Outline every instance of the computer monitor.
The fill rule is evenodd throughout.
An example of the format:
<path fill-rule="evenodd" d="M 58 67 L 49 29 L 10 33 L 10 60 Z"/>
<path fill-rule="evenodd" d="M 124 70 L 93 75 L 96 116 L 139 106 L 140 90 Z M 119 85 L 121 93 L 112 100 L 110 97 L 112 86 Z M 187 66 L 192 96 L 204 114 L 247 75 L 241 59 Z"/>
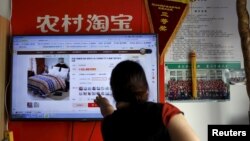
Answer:
<path fill-rule="evenodd" d="M 105 97 L 115 106 L 115 102 L 113 98 L 109 82 L 112 69 L 120 62 L 124 60 L 133 60 L 139 62 L 144 68 L 149 86 L 149 101 L 158 102 L 158 51 L 157 47 L 158 43 L 156 34 L 121 34 L 117 35 L 33 35 L 13 36 L 12 41 L 13 50 L 12 61 L 11 110 L 11 120 L 97 120 L 103 118 L 98 107 L 93 101 L 99 93 Z"/>

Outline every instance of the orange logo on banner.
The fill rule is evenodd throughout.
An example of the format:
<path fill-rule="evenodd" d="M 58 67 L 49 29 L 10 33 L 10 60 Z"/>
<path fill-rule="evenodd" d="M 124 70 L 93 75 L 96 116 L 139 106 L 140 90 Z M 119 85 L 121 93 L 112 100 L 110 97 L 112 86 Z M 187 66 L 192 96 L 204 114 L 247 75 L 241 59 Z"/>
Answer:
<path fill-rule="evenodd" d="M 171 43 L 177 32 L 182 21 L 186 15 L 189 7 L 187 3 L 184 3 L 172 1 L 162 0 L 163 1 L 155 0 L 145 0 L 146 7 L 151 30 L 153 32 L 158 34 L 159 42 L 160 63 L 161 64 L 165 63 L 164 62 L 164 58 Z"/>

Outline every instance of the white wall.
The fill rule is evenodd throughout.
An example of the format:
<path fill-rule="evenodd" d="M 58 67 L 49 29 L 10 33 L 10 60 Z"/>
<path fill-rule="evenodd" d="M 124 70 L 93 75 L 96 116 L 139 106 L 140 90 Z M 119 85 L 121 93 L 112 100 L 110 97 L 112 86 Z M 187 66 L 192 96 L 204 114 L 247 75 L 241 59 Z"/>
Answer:
<path fill-rule="evenodd" d="M 182 110 L 184 112 L 185 116 L 189 122 L 200 138 L 201 141 L 207 141 L 208 137 L 208 125 L 211 124 L 224 124 L 228 125 L 233 124 L 231 125 L 240 124 L 250 124 L 249 122 L 248 113 L 250 107 L 249 106 L 249 99 L 246 90 L 246 86 L 244 85 L 231 85 L 230 88 L 230 100 L 228 101 L 215 102 L 215 101 L 200 102 L 196 102 L 192 103 L 188 102 L 184 103 L 185 102 L 179 103 L 172 103 Z M 248 0 L 247 2 L 248 6 L 248 10 L 250 13 L 250 3 Z"/>
<path fill-rule="evenodd" d="M 230 92 L 231 92 L 231 96 L 229 101 L 219 102 L 212 101 L 202 102 L 196 102 L 192 103 L 188 102 L 176 103 L 172 103 L 182 110 L 184 112 L 185 116 L 202 141 L 207 141 L 207 137 L 208 127 L 209 124 L 249 124 L 248 118 L 249 102 L 249 98 L 248 98 L 245 85 L 231 85 Z"/>
<path fill-rule="evenodd" d="M 0 0 L 0 15 L 8 19 L 9 19 L 10 15 L 10 4 L 11 0 Z"/>

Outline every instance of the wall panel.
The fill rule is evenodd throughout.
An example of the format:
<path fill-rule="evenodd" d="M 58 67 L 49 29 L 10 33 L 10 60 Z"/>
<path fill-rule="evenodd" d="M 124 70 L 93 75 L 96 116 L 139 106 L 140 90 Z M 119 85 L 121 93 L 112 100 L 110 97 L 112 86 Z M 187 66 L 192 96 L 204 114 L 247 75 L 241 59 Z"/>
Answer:
<path fill-rule="evenodd" d="M 5 79 L 6 73 L 6 52 L 8 44 L 7 41 L 9 26 L 9 21 L 5 18 L 1 16 L 0 17 L 0 66 L 1 64 L 0 69 L 0 140 L 2 140 L 3 139 L 4 127 L 3 125 L 5 125 L 4 108 L 5 90 L 5 83 L 6 77 Z"/>

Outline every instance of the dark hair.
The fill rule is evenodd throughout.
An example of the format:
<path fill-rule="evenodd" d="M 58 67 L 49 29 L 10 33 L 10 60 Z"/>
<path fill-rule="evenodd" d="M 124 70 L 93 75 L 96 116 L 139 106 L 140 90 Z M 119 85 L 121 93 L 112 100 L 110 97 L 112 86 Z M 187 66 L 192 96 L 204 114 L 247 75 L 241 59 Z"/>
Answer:
<path fill-rule="evenodd" d="M 134 61 L 127 60 L 121 62 L 112 70 L 110 83 L 113 94 L 113 96 L 116 102 L 121 102 L 119 101 L 134 103 L 147 101 L 148 95 L 148 89 L 149 89 L 145 73 L 141 65 L 138 63 Z"/>

